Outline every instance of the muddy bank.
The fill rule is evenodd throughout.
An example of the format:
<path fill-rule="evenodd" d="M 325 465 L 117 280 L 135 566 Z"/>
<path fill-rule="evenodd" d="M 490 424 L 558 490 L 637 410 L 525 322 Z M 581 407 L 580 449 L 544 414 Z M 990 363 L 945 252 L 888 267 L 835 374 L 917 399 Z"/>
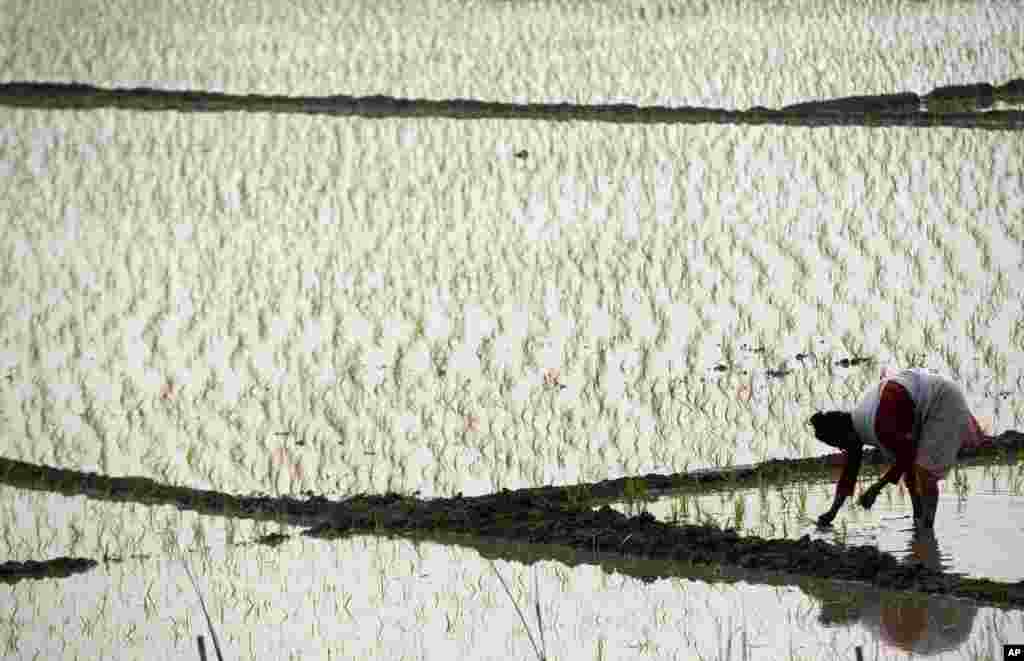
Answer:
<path fill-rule="evenodd" d="M 584 484 L 556 487 L 548 486 L 523 489 L 518 492 L 532 494 L 559 502 L 578 502 L 585 500 L 592 505 L 623 501 L 632 498 L 640 500 L 667 492 L 706 492 L 710 490 L 742 488 L 764 485 L 780 486 L 790 483 L 832 478 L 832 468 L 845 462 L 842 452 L 815 457 L 792 459 L 777 459 L 755 464 L 718 469 L 707 469 L 669 475 L 652 474 L 619 478 Z M 993 463 L 1013 464 L 1016 460 L 1016 453 L 1024 447 L 1024 433 L 1010 430 L 994 437 L 992 446 L 961 450 L 957 457 L 962 465 Z M 884 466 L 885 462 L 883 455 L 875 449 L 865 449 L 862 462 L 864 466 Z"/>
<path fill-rule="evenodd" d="M 13 584 L 28 578 L 38 579 L 43 578 L 62 578 L 89 571 L 98 565 L 97 561 L 83 558 L 60 557 L 45 561 L 7 562 L 0 563 L 0 583 Z"/>
<path fill-rule="evenodd" d="M 287 496 L 274 497 L 263 494 L 243 496 L 162 483 L 149 478 L 132 476 L 116 477 L 25 462 L 0 457 L 0 483 L 19 488 L 76 496 L 82 495 L 102 501 L 174 506 L 202 514 L 274 521 L 303 526 L 315 525 L 329 520 L 335 508 L 346 507 L 351 500 L 333 501 L 306 490 L 304 499 Z M 710 489 L 748 487 L 763 484 L 777 485 L 830 477 L 832 468 L 842 460 L 842 454 L 836 453 L 817 457 L 770 460 L 759 464 L 719 469 L 708 469 L 667 475 L 655 474 L 626 477 L 572 485 L 525 488 L 514 492 L 554 503 L 587 505 L 592 508 L 606 503 L 652 498 L 664 491 L 706 491 Z M 994 446 L 960 452 L 961 462 L 1015 464 L 1017 451 L 1024 447 L 1024 433 L 1008 431 L 996 437 Z M 862 460 L 865 466 L 880 465 L 884 462 L 880 453 L 867 449 Z"/>
<path fill-rule="evenodd" d="M 436 531 L 470 534 L 507 541 L 563 545 L 582 550 L 604 551 L 695 564 L 715 564 L 833 579 L 861 581 L 885 589 L 949 595 L 1014 606 L 1024 606 L 1024 582 L 1007 584 L 946 574 L 918 565 L 904 564 L 891 555 L 869 546 L 845 548 L 806 536 L 796 541 L 742 537 L 735 532 L 711 526 L 679 525 L 660 522 L 647 512 L 631 517 L 604 506 L 599 509 L 558 502 L 528 491 L 506 492 L 473 498 L 451 498 L 422 501 L 394 494 L 359 496 L 348 500 L 336 510 L 331 520 L 303 533 L 325 539 L 356 533 L 408 533 Z"/>
<path fill-rule="evenodd" d="M 465 120 L 495 119 L 608 122 L 622 124 L 768 124 L 788 126 L 947 126 L 996 130 L 1019 130 L 1024 127 L 1024 113 L 1014 110 L 975 111 L 991 107 L 994 102 L 1020 102 L 1020 79 L 996 87 L 988 83 L 937 88 L 923 98 L 912 92 L 814 101 L 773 109 L 760 106 L 745 110 L 687 106 L 674 107 L 627 104 L 515 103 L 481 101 L 473 99 L 413 99 L 379 95 L 365 96 L 336 95 L 315 97 L 252 94 L 241 95 L 202 91 L 166 90 L 151 88 L 102 88 L 84 84 L 26 81 L 0 82 L 0 106 L 81 111 L 104 108 L 150 112 L 173 111 L 192 113 L 244 112 L 306 114 L 371 118 L 445 118 Z"/>
<path fill-rule="evenodd" d="M 630 517 L 606 506 L 596 507 L 600 500 L 640 499 L 661 489 L 706 488 L 723 484 L 739 486 L 752 482 L 793 481 L 801 476 L 826 475 L 835 458 L 829 457 L 769 462 L 754 467 L 668 476 L 652 475 L 561 487 L 548 486 L 467 498 L 459 496 L 426 500 L 398 494 L 360 495 L 338 501 L 311 495 L 304 500 L 290 497 L 240 496 L 159 483 L 148 478 L 130 477 L 119 478 L 36 465 L 0 458 L 0 484 L 115 502 L 168 505 L 208 515 L 268 521 L 307 528 L 305 535 L 327 539 L 354 534 L 378 534 L 438 540 L 455 535 L 469 539 L 498 541 L 509 546 L 542 544 L 596 554 L 614 554 L 621 557 L 814 577 L 859 581 L 885 589 L 957 596 L 1005 606 L 1024 606 L 1024 582 L 1007 584 L 946 574 L 917 565 L 905 564 L 873 547 L 842 547 L 819 540 L 768 540 L 710 526 L 667 524 L 646 513 Z M 1013 432 L 1000 437 L 1001 447 L 986 448 L 975 454 L 995 460 L 1008 457 L 1024 439 L 1024 435 Z M 276 533 L 254 541 L 271 546 L 285 542 L 288 536 Z M 8 577 L 15 580 L 33 575 L 26 562 Z M 50 570 L 35 575 L 54 575 Z"/>

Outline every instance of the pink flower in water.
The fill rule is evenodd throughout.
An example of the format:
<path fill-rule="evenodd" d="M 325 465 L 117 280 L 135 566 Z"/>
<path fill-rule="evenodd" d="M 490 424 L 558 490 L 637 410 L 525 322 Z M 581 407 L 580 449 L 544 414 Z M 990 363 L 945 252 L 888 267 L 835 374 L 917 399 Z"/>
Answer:
<path fill-rule="evenodd" d="M 290 476 L 293 481 L 301 480 L 304 474 L 300 460 L 293 458 L 289 451 L 285 447 L 280 447 L 273 451 L 271 455 L 273 461 L 276 466 L 282 466 L 288 471 Z"/>
<path fill-rule="evenodd" d="M 562 385 L 559 380 L 560 376 L 560 370 L 557 368 L 547 368 L 544 372 L 543 382 L 545 387 L 558 387 Z"/>
<path fill-rule="evenodd" d="M 477 416 L 470 414 L 465 417 L 465 430 L 468 432 L 475 432 L 479 430 L 479 426 L 480 420 Z"/>
<path fill-rule="evenodd" d="M 745 402 L 749 402 L 752 397 L 752 389 L 751 384 L 745 383 L 740 385 L 737 391 L 737 396 L 741 401 Z"/>

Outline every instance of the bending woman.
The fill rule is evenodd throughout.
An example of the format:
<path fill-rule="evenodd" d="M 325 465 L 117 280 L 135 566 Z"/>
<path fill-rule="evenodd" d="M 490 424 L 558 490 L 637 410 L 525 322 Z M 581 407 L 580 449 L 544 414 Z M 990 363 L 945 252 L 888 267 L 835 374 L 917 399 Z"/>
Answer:
<path fill-rule="evenodd" d="M 938 500 L 938 482 L 945 478 L 962 446 L 974 447 L 992 442 L 992 438 L 984 434 L 967 406 L 962 390 L 951 380 L 923 369 L 906 369 L 869 386 L 852 412 L 834 411 L 815 413 L 809 421 L 818 440 L 847 453 L 847 461 L 837 486 L 833 506 L 818 518 L 819 525 L 829 526 L 844 502 L 853 492 L 862 459 L 862 445 L 878 447 L 892 466 L 880 480 L 864 491 L 858 502 L 869 510 L 886 484 L 897 484 L 902 477 L 911 497 L 915 526 L 926 529 L 933 526 Z"/>

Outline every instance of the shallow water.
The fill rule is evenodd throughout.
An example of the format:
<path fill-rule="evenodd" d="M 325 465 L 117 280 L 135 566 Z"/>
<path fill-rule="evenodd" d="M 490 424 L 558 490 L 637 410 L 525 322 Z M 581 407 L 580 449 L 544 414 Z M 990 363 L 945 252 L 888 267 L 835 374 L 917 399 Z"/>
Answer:
<path fill-rule="evenodd" d="M 974 494 L 964 499 L 951 495 L 939 500 L 943 512 L 937 519 L 935 530 L 936 545 L 914 539 L 912 520 L 907 516 L 908 502 L 879 511 L 877 527 L 867 525 L 855 528 L 847 536 L 848 544 L 873 544 L 898 556 L 914 557 L 922 562 L 952 572 L 1010 582 L 1024 581 L 1024 567 L 1021 562 L 1019 549 L 1024 548 L 1024 497 L 1005 494 Z"/>
<path fill-rule="evenodd" d="M 834 482 L 824 482 L 719 492 L 705 495 L 671 495 L 643 505 L 616 505 L 615 509 L 628 513 L 646 508 L 659 519 L 695 523 L 708 521 L 749 534 L 797 539 L 808 533 L 812 538 L 851 545 L 871 545 L 909 562 L 921 562 L 933 568 L 964 575 L 1007 582 L 1024 581 L 1024 566 L 1020 561 L 1018 549 L 1024 548 L 1024 496 L 1020 492 L 1019 467 L 996 464 L 987 466 L 960 466 L 941 486 L 934 535 L 919 535 L 914 533 L 911 504 L 902 485 L 888 487 L 868 512 L 861 509 L 854 498 L 849 499 L 829 530 L 818 529 L 815 518 L 831 506 L 834 490 Z M 862 472 L 860 489 L 871 483 Z"/>
<path fill-rule="evenodd" d="M 915 129 L 749 127 L 343 119 L 270 115 L 39 111 L 0 107 L 0 454 L 24 461 L 239 493 L 345 494 L 391 490 L 447 495 L 803 456 L 819 451 L 801 424 L 814 409 L 845 406 L 886 363 L 933 366 L 962 380 L 972 407 L 996 430 L 1024 425 L 1020 238 L 1024 141 L 1019 133 Z M 1019 3 L 854 5 L 822 14 L 818 4 L 706 3 L 689 11 L 670 3 L 431 2 L 419 7 L 355 1 L 341 8 L 225 1 L 191 13 L 125 0 L 104 3 L 104 11 L 61 11 L 60 3 L 7 2 L 18 23 L 0 78 L 276 94 L 388 94 L 417 98 L 689 104 L 737 108 L 983 80 L 1000 83 L 1024 70 Z M 181 513 L 172 507 L 109 503 L 0 488 L 3 559 L 126 558 L 68 578 L 0 586 L 0 655 L 15 658 L 195 658 L 195 636 L 206 629 L 176 554 L 186 548 L 230 658 L 482 658 L 529 659 L 534 653 L 491 569 L 463 547 L 362 538 L 327 543 L 299 538 L 272 549 L 244 544 L 278 527 Z M 683 578 L 644 583 L 625 561 L 572 569 L 547 561 L 536 564 L 553 658 L 853 658 L 852 645 L 864 645 L 868 660 L 948 647 L 973 659 L 1003 640 L 1024 642 L 1019 614 L 929 600 L 910 609 L 846 586 L 772 586 Z M 1019 500 L 981 481 L 962 506 L 945 494 L 935 537 L 940 565 L 989 576 L 1018 576 L 997 549 L 1019 541 Z M 739 500 L 704 495 L 692 506 L 772 535 L 795 536 L 830 498 L 829 484 Z M 907 553 L 906 503 L 894 495 L 865 516 L 847 508 L 830 534 Z M 511 550 L 497 560 L 520 599 L 528 595 L 529 575 Z M 840 365 L 837 358 L 872 356 L 870 365 Z"/>
<path fill-rule="evenodd" d="M 9 658 L 29 658 L 36 650 L 48 658 L 195 658 L 197 633 L 210 637 L 182 561 L 189 565 L 213 619 L 226 658 L 429 658 L 534 659 L 531 643 L 495 571 L 500 572 L 539 643 L 534 601 L 539 598 L 546 650 L 555 659 L 603 658 L 852 659 L 855 646 L 862 646 L 866 659 L 898 659 L 910 651 L 919 654 L 949 653 L 941 658 L 980 658 L 999 641 L 1024 638 L 1024 620 L 1019 612 L 979 607 L 963 601 L 884 592 L 859 585 L 817 580 L 775 584 L 762 574 L 678 566 L 671 563 L 545 547 L 480 541 L 464 546 L 360 536 L 328 541 L 294 535 L 274 548 L 252 543 L 268 531 L 295 533 L 297 529 L 199 515 L 170 508 L 142 508 L 48 495 L 0 493 L 20 514 L 19 525 L 36 526 L 47 541 L 41 549 L 13 548 L 14 555 L 74 553 L 98 558 L 105 551 L 126 556 L 70 578 L 0 585 L 0 602 L 18 602 L 18 610 L 0 623 L 0 644 Z M 66 536 L 92 516 L 107 520 L 118 515 L 129 523 L 94 540 Z M 153 531 L 136 536 L 138 516 L 149 519 Z M 38 515 L 46 513 L 64 528 L 50 528 Z M 540 559 L 549 552 L 562 561 Z"/>

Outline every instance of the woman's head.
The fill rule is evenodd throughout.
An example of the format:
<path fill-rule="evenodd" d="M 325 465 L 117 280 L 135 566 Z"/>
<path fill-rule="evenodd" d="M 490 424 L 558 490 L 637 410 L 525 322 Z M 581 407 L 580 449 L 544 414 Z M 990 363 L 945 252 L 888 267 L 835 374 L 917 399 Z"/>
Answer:
<path fill-rule="evenodd" d="M 854 435 L 854 431 L 851 413 L 844 411 L 830 411 L 826 412 L 817 412 L 810 418 L 809 423 L 813 426 L 815 435 L 817 439 L 833 447 L 842 449 L 846 446 Z"/>

